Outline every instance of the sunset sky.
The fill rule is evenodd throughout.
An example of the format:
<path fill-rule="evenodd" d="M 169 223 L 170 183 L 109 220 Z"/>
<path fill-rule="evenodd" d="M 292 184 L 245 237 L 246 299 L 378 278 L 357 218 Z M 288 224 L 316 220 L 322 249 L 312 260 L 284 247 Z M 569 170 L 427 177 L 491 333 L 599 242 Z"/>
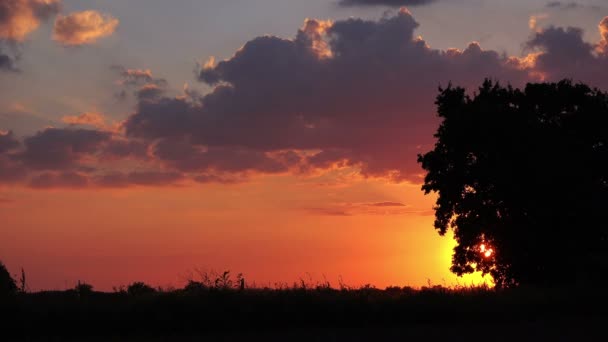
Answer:
<path fill-rule="evenodd" d="M 575 1 L 515 0 L 105 0 L 0 0 L 0 258 L 14 274 L 24 267 L 32 289 L 65 289 L 82 279 L 105 291 L 137 280 L 161 286 L 181 286 L 193 269 L 242 271 L 248 282 L 263 286 L 309 278 L 356 286 L 364 284 L 411 286 L 480 282 L 479 275 L 460 279 L 449 272 L 453 239 L 439 236 L 433 228 L 434 195 L 424 196 L 420 189 L 423 175 L 415 156 L 432 148 L 438 123 L 433 102 L 439 86 L 451 82 L 473 91 L 487 76 L 519 87 L 530 81 L 549 81 L 569 78 L 608 90 L 608 2 L 604 0 Z"/>

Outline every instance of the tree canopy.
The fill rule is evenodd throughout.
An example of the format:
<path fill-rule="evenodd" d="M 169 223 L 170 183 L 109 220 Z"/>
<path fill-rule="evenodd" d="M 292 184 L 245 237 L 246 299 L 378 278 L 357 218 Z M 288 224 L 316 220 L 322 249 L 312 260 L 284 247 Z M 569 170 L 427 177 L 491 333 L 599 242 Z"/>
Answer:
<path fill-rule="evenodd" d="M 437 139 L 434 149 L 418 158 L 427 173 L 422 189 L 428 194 L 433 192 L 438 194 L 435 210 L 435 227 L 441 235 L 453 228 L 456 241 L 451 270 L 458 275 L 479 271 L 492 276 L 499 288 L 523 284 L 545 286 L 595 281 L 599 277 L 605 277 L 608 246 L 608 229 L 606 218 L 608 211 L 608 94 L 583 84 L 575 84 L 567 80 L 556 83 L 529 84 L 522 90 L 486 80 L 476 93 L 469 97 L 463 88 L 451 86 L 441 89 L 436 101 L 439 117 L 443 120 L 435 135 Z"/>
<path fill-rule="evenodd" d="M 16 283 L 5 266 L 1 261 L 0 264 L 0 297 L 16 293 L 17 289 Z"/>

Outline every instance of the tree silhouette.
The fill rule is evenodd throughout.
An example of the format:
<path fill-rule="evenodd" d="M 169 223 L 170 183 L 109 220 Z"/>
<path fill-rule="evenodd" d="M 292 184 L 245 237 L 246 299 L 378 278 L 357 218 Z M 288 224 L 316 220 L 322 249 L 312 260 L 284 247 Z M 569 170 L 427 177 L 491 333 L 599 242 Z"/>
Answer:
<path fill-rule="evenodd" d="M 451 270 L 458 275 L 479 271 L 492 276 L 499 288 L 521 284 L 549 286 L 595 281 L 605 276 L 608 245 L 608 230 L 605 217 L 608 207 L 608 94 L 567 80 L 556 83 L 528 84 L 523 91 L 486 80 L 473 97 L 468 96 L 463 88 L 450 86 L 440 90 L 437 100 L 438 114 L 443 120 L 435 136 L 437 140 L 434 149 L 418 158 L 427 173 L 423 187 L 426 194 L 433 192 L 438 194 L 435 210 L 435 227 L 441 235 L 453 228 L 456 241 Z"/>
<path fill-rule="evenodd" d="M 11 276 L 9 272 L 5 266 L 1 261 L 0 263 L 0 297 L 15 294 L 17 291 L 17 287 L 15 281 Z"/>

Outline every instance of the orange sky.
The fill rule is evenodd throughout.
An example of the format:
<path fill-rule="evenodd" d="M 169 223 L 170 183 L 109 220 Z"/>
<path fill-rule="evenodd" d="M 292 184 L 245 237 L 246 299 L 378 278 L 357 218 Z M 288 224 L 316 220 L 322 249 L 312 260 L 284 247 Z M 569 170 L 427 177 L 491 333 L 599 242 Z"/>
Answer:
<path fill-rule="evenodd" d="M 193 268 L 212 270 L 230 270 L 244 273 L 248 281 L 261 285 L 296 281 L 300 278 L 322 281 L 324 276 L 336 286 L 340 275 L 346 284 L 354 286 L 370 283 L 380 287 L 391 285 L 423 286 L 429 278 L 435 284 L 455 285 L 458 279 L 449 273 L 452 239 L 439 237 L 432 227 L 432 196 L 424 197 L 417 186 L 388 184 L 384 181 L 369 180 L 352 183 L 323 183 L 321 179 L 276 176 L 238 185 L 215 185 L 157 188 L 132 188 L 121 190 L 54 190 L 46 191 L 9 188 L 4 191 L 5 197 L 13 199 L 0 205 L 4 229 L 0 230 L 0 257 L 14 274 L 24 266 L 33 289 L 62 289 L 73 286 L 77 280 L 88 281 L 103 291 L 135 281 L 143 281 L 162 286 L 180 286 Z M 376 207 L 369 204 L 382 202 L 402 202 L 405 207 Z M 467 277 L 459 283 L 479 282 L 479 277 Z"/>
<path fill-rule="evenodd" d="M 608 90 L 608 7 L 585 4 L 570 7 L 566 2 L 524 1 L 464 4 L 436 0 L 410 9 L 386 6 L 338 6 L 327 0 L 189 1 L 185 4 L 143 0 L 70 1 L 66 0 L 2 0 L 0 26 L 0 258 L 14 274 L 25 268 L 32 289 L 66 289 L 82 279 L 105 291 L 138 280 L 161 286 L 181 286 L 193 268 L 244 273 L 248 282 L 261 286 L 296 282 L 301 278 L 326 279 L 336 286 L 340 277 L 352 287 L 368 283 L 379 286 L 480 283 L 479 274 L 460 280 L 449 272 L 453 239 L 440 237 L 433 228 L 433 196 L 423 196 L 417 154 L 432 150 L 439 121 L 434 103 L 439 85 L 451 83 L 473 92 L 486 77 L 519 87 L 529 82 L 571 79 Z"/>

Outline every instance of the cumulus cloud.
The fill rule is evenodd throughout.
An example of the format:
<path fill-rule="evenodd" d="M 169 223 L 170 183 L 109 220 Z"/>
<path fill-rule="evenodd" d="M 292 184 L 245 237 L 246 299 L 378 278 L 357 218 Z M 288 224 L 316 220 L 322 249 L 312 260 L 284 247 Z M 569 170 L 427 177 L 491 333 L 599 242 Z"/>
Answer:
<path fill-rule="evenodd" d="M 49 128 L 25 139 L 24 144 L 25 150 L 16 155 L 15 158 L 23 163 L 23 165 L 31 169 L 40 170 L 62 170 L 74 168 L 91 155 L 97 153 L 102 145 L 111 139 L 110 133 L 101 131 L 84 129 L 65 129 Z"/>
<path fill-rule="evenodd" d="M 0 39 L 15 41 L 23 41 L 30 33 L 38 28 L 41 21 L 45 20 L 58 13 L 60 9 L 60 0 L 2 0 L 0 3 Z"/>
<path fill-rule="evenodd" d="M 269 36 L 255 38 L 247 43 L 230 59 L 208 65 L 200 70 L 199 79 L 215 88 L 196 102 L 185 98 L 160 98 L 139 103 L 136 113 L 127 120 L 125 126 L 128 136 L 160 141 L 159 145 L 176 141 L 187 141 L 193 151 L 186 153 L 155 153 L 158 158 L 178 167 L 205 172 L 208 168 L 235 172 L 239 170 L 258 170 L 262 172 L 281 172 L 305 165 L 312 168 L 326 168 L 338 165 L 359 167 L 366 176 L 387 176 L 397 181 L 418 179 L 420 172 L 415 161 L 418 145 L 432 143 L 432 133 L 436 126 L 433 104 L 437 86 L 453 80 L 465 85 L 477 85 L 488 75 L 522 84 L 528 73 L 512 65 L 507 57 L 493 51 L 486 51 L 474 42 L 463 50 L 434 50 L 413 34 L 418 24 L 407 10 L 401 10 L 396 15 L 376 21 L 352 19 L 331 23 L 308 20 L 293 40 Z M 278 151 L 290 151 L 301 156 L 300 160 L 278 162 L 271 154 Z M 257 160 L 246 164 L 215 161 L 220 157 L 224 159 Z M 205 146 L 206 150 L 196 150 L 195 146 Z M 181 146 L 178 151 L 187 151 L 187 147 Z"/>
<path fill-rule="evenodd" d="M 59 12 L 60 8 L 60 0 L 2 0 L 0 3 L 0 71 L 18 71 L 17 62 L 19 58 L 18 47 L 19 43 L 25 40 L 28 35 L 39 27 L 41 22 L 49 18 Z"/>
<path fill-rule="evenodd" d="M 598 45 L 598 49 L 601 55 L 608 56 L 608 17 L 606 17 L 600 22 L 599 26 L 599 30 L 602 37 L 601 41 Z"/>
<path fill-rule="evenodd" d="M 119 24 L 119 20 L 107 14 L 103 14 L 99 12 L 91 10 L 71 13 L 66 16 L 60 15 L 56 19 L 54 27 L 53 39 L 66 46 L 78 46 L 92 44 L 104 37 L 112 35 L 115 31 Z"/>
<path fill-rule="evenodd" d="M 437 0 L 340 0 L 339 5 L 344 7 L 353 6 L 389 6 L 393 7 L 410 6 L 416 6 L 427 5 L 436 1 Z"/>
<path fill-rule="evenodd" d="M 549 27 L 534 33 L 525 44 L 526 48 L 532 51 L 529 57 L 530 63 L 529 67 L 530 71 L 539 75 L 546 80 L 555 80 L 563 78 L 568 78 L 589 83 L 593 86 L 608 89 L 608 78 L 604 77 L 608 66 L 608 56 L 605 49 L 605 38 L 597 44 L 590 43 L 583 40 L 583 31 L 578 28 L 570 27 L 566 28 L 556 27 Z M 607 23 L 606 17 L 601 23 Z"/>
<path fill-rule="evenodd" d="M 6 180 L 24 168 L 39 177 L 48 172 L 37 184 L 71 184 L 65 179 L 87 176 L 87 186 L 121 187 L 131 185 L 147 186 L 178 183 L 186 181 L 229 183 L 241 182 L 257 174 L 311 174 L 342 169 L 356 170 L 364 177 L 381 177 L 394 181 L 420 182 L 422 173 L 416 162 L 416 155 L 431 148 L 437 124 L 434 102 L 438 86 L 452 82 L 473 91 L 487 76 L 519 87 L 530 81 L 554 81 L 565 77 L 607 89 L 608 54 L 605 47 L 608 37 L 608 18 L 599 25 L 602 39 L 597 42 L 585 42 L 581 29 L 549 27 L 533 32 L 526 44 L 526 56 L 512 56 L 484 49 L 475 41 L 462 49 L 435 49 L 414 34 L 419 25 L 407 10 L 402 10 L 375 21 L 352 18 L 335 22 L 308 20 L 292 39 L 265 36 L 252 39 L 228 59 L 205 64 L 198 72 L 198 79 L 212 88 L 204 96 L 188 90 L 183 95 L 171 97 L 166 94 L 166 81 L 155 78 L 149 70 L 114 67 L 121 77 L 120 86 L 135 92 L 137 103 L 133 112 L 123 124 L 124 134 L 100 129 L 48 129 L 25 139 L 22 144 L 0 155 Z M 349 206 L 335 205 L 311 210 L 348 214 L 412 210 L 397 203 L 381 202 Z M 96 121 L 92 117 L 71 117 L 70 121 Z M 128 169 L 123 166 L 143 166 L 139 169 Z"/>

